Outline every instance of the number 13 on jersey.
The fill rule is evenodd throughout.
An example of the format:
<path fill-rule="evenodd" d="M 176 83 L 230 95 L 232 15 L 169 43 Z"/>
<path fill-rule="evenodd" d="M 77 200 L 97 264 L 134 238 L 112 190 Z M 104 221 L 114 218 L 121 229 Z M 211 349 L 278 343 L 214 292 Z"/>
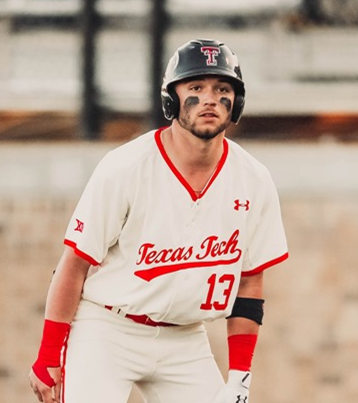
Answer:
<path fill-rule="evenodd" d="M 207 282 L 209 285 L 208 290 L 207 297 L 205 302 L 201 304 L 200 309 L 205 310 L 212 310 L 210 309 L 219 310 L 225 310 L 227 306 L 233 286 L 236 277 L 232 274 L 224 274 L 219 277 L 214 273 L 208 278 Z M 222 292 L 222 298 L 213 301 L 213 297 L 215 288 L 219 286 L 219 283 L 223 289 Z"/>

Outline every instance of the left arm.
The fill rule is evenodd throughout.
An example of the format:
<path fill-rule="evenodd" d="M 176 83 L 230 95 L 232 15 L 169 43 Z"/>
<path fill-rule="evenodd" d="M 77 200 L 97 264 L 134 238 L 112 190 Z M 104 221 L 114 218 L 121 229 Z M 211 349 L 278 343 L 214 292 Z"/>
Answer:
<path fill-rule="evenodd" d="M 248 298 L 263 299 L 263 272 L 262 272 L 255 275 L 243 277 L 241 279 L 237 296 L 243 298 Z M 233 335 L 242 334 L 258 334 L 259 328 L 259 324 L 252 320 L 242 317 L 235 317 L 227 319 L 227 329 L 228 337 Z"/>
<path fill-rule="evenodd" d="M 250 369 L 259 330 L 259 327 L 262 322 L 263 308 L 263 274 L 262 272 L 255 275 L 243 277 L 240 283 L 236 302 L 231 316 L 227 320 L 228 347 L 229 359 L 229 371 L 227 383 L 217 403 L 248 403 L 251 374 Z"/>

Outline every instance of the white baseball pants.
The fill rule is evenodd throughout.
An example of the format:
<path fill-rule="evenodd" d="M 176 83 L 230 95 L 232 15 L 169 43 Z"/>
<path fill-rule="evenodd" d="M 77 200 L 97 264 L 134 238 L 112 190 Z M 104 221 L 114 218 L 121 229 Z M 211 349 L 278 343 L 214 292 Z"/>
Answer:
<path fill-rule="evenodd" d="M 200 324 L 184 326 L 156 327 L 136 323 L 88 301 L 81 301 L 80 305 L 73 323 L 64 360 L 63 403 L 126 403 L 134 383 L 138 386 L 143 395 L 145 403 L 212 403 L 216 395 L 224 384 L 221 374 L 212 355 L 204 326 Z"/>

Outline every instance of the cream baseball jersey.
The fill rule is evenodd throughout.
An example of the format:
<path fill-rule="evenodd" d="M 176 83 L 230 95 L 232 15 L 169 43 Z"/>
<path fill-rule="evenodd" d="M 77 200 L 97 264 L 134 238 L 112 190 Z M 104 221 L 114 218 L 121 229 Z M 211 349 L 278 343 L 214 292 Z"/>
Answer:
<path fill-rule="evenodd" d="M 224 138 L 223 153 L 215 171 L 199 197 L 173 164 L 166 153 L 161 141 L 162 129 L 145 134 L 130 142 L 108 153 L 97 166 L 82 195 L 71 219 L 65 237 L 65 244 L 73 247 L 76 253 L 92 264 L 84 284 L 83 298 L 99 304 L 118 306 L 126 313 L 149 316 L 152 320 L 181 324 L 186 324 L 228 316 L 235 300 L 241 276 L 253 275 L 288 258 L 287 248 L 277 193 L 267 169 L 234 142 Z"/>

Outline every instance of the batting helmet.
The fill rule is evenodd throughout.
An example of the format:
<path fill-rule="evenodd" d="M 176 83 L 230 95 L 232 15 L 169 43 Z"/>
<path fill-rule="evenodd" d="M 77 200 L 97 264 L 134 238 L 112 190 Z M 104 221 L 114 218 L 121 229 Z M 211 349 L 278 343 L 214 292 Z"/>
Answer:
<path fill-rule="evenodd" d="M 236 96 L 234 101 L 231 120 L 237 124 L 242 114 L 245 101 L 245 89 L 237 56 L 232 52 L 230 48 L 223 43 L 215 40 L 200 39 L 190 41 L 178 48 L 169 61 L 166 69 L 161 90 L 162 106 L 165 117 L 169 120 L 178 117 L 179 111 L 179 100 L 174 88 L 174 84 L 184 79 L 192 77 L 211 75 L 218 75 L 228 78 L 234 88 Z"/>

